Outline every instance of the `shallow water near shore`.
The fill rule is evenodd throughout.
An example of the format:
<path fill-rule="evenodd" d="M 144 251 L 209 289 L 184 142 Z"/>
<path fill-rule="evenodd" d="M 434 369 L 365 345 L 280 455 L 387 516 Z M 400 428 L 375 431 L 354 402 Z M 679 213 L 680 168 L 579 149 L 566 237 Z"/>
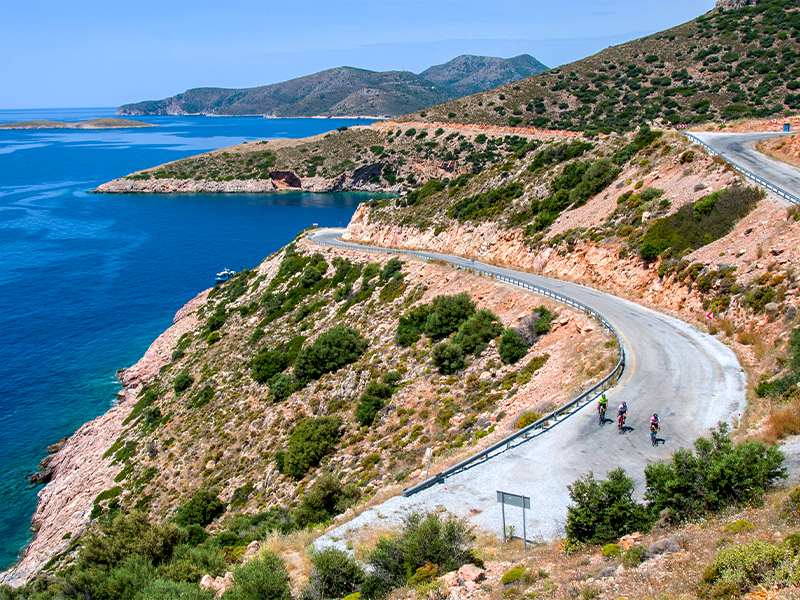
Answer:
<path fill-rule="evenodd" d="M 251 268 L 314 223 L 333 226 L 346 225 L 358 203 L 368 197 L 362 194 L 168 195 L 103 195 L 86 193 L 99 184 L 131 172 L 220 147 L 252 140 L 307 136 L 363 122 L 354 120 L 173 117 L 136 117 L 162 127 L 119 130 L 0 130 L 0 310 L 4 343 L 0 344 L 0 504 L 0 568 L 8 567 L 31 536 L 29 523 L 40 487 L 26 483 L 45 454 L 45 448 L 109 408 L 119 388 L 114 372 L 136 362 L 155 338 L 171 325 L 175 312 L 199 292 L 213 285 L 215 273 L 225 268 Z M 113 109 L 0 110 L 0 123 L 40 119 L 76 121 L 113 116 Z"/>

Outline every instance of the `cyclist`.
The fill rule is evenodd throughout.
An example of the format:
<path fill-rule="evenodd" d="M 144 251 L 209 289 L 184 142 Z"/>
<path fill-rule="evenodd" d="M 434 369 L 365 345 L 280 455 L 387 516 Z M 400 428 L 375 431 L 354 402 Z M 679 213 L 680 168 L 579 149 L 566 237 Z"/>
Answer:
<path fill-rule="evenodd" d="M 653 447 L 657 444 L 657 440 L 656 436 L 660 428 L 660 421 L 657 413 L 654 413 L 650 421 L 650 433 Z"/>
<path fill-rule="evenodd" d="M 598 403 L 599 423 L 601 425 L 603 425 L 605 420 L 605 414 L 607 409 L 608 401 L 606 395 L 603 393 Z"/>
<path fill-rule="evenodd" d="M 618 412 L 618 427 L 621 432 L 624 428 L 624 424 L 626 419 L 628 409 L 627 405 L 624 400 L 620 406 L 619 405 Z"/>

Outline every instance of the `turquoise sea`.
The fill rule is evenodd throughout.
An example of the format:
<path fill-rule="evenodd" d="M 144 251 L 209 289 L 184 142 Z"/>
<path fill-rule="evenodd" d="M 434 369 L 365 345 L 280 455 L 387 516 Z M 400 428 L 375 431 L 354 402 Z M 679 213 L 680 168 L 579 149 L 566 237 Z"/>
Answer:
<path fill-rule="evenodd" d="M 86 193 L 101 183 L 135 171 L 194 154 L 247 141 L 288 137 L 303 137 L 363 122 L 351 120 L 178 117 L 141 117 L 159 128 L 96 131 L 42 130 L 0 131 L 0 448 L 0 569 L 10 565 L 30 538 L 29 523 L 40 487 L 27 482 L 50 445 L 109 408 L 119 388 L 114 372 L 136 362 L 156 336 L 170 326 L 176 310 L 202 290 L 213 285 L 215 273 L 225 268 L 253 267 L 311 224 L 346 225 L 364 194 L 173 195 L 103 195 Z M 0 122 L 46 119 L 76 121 L 113 115 L 113 108 L 46 110 L 0 110 Z"/>

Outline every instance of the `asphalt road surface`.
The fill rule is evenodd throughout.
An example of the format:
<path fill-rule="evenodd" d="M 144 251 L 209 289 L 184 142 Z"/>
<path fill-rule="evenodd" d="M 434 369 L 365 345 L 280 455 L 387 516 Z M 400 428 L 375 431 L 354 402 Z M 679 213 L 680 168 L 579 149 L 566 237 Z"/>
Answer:
<path fill-rule="evenodd" d="M 800 170 L 790 165 L 774 159 L 755 150 L 755 145 L 758 140 L 793 134 L 779 133 L 745 133 L 739 134 L 725 133 L 693 132 L 692 134 L 707 144 L 724 157 L 751 171 L 757 175 L 790 193 L 800 197 Z"/>
<path fill-rule="evenodd" d="M 592 470 L 598 478 L 621 465 L 637 483 L 636 496 L 644 493 L 644 466 L 668 458 L 680 446 L 690 447 L 695 439 L 706 434 L 720 421 L 732 422 L 745 408 L 745 376 L 733 352 L 715 338 L 683 322 L 619 298 L 588 287 L 451 256 L 425 252 L 425 256 L 515 277 L 581 301 L 604 315 L 619 331 L 628 360 L 618 386 L 608 391 L 609 409 L 605 426 L 599 426 L 595 403 L 590 404 L 547 432 L 410 497 L 394 497 L 320 538 L 317 545 L 340 544 L 345 532 L 364 527 L 396 527 L 408 512 L 441 508 L 467 518 L 478 527 L 502 535 L 501 509 L 495 498 L 498 490 L 531 497 L 531 510 L 526 512 L 527 539 L 550 539 L 562 534 L 569 500 L 567 485 Z M 312 235 L 312 240 L 320 244 L 344 246 L 368 252 L 371 248 L 338 240 L 344 229 L 326 229 Z M 659 446 L 652 447 L 649 435 L 649 419 L 656 412 L 662 418 Z M 626 432 L 620 435 L 615 422 L 616 408 L 624 399 L 629 407 Z M 506 520 L 520 536 L 523 530 L 521 509 L 506 507 Z"/>

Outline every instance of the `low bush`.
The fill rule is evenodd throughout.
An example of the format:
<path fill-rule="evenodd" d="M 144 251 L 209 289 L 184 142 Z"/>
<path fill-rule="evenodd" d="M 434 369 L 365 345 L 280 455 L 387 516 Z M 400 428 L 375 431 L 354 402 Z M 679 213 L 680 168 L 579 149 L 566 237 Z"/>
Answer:
<path fill-rule="evenodd" d="M 622 549 L 620 545 L 615 543 L 610 543 L 603 546 L 601 553 L 603 557 L 610 558 L 616 558 L 622 554 Z"/>
<path fill-rule="evenodd" d="M 473 563 L 477 560 L 471 546 L 475 538 L 466 520 L 448 516 L 444 517 L 438 513 L 413 513 L 405 518 L 400 544 L 403 552 L 403 563 L 409 576 L 428 563 L 438 565 L 440 572 L 447 572 L 456 570 L 466 563 Z"/>
<path fill-rule="evenodd" d="M 194 378 L 187 372 L 183 371 L 176 376 L 173 383 L 173 388 L 176 394 L 179 394 L 191 387 L 194 382 Z"/>
<path fill-rule="evenodd" d="M 498 344 L 498 352 L 503 363 L 508 364 L 514 364 L 526 356 L 528 349 L 528 345 L 525 339 L 516 329 L 508 328 L 503 331 Z"/>
<path fill-rule="evenodd" d="M 661 254 L 668 250 L 674 253 L 683 252 L 686 248 L 697 249 L 727 235 L 736 223 L 752 211 L 762 196 L 762 192 L 755 187 L 731 187 L 711 194 L 694 203 L 689 203 L 670 216 L 657 219 L 649 226 L 640 243 L 640 254 L 644 260 L 652 260 L 651 256 Z M 641 255 L 643 248 L 646 254 Z"/>
<path fill-rule="evenodd" d="M 490 341 L 500 335 L 503 329 L 498 317 L 490 311 L 486 310 L 479 310 L 460 325 L 457 333 L 453 339 L 453 343 L 458 344 L 463 349 L 466 354 L 480 355 L 488 345 Z"/>
<path fill-rule="evenodd" d="M 303 384 L 318 378 L 324 374 L 338 370 L 341 366 L 357 361 L 368 346 L 368 342 L 354 329 L 344 326 L 338 326 L 321 334 L 311 345 L 300 350 L 294 363 L 294 376 Z"/>
<path fill-rule="evenodd" d="M 323 523 L 342 513 L 356 502 L 362 496 L 359 488 L 353 484 L 343 485 L 337 476 L 327 473 L 320 476 L 309 489 L 305 492 L 299 505 L 292 513 L 292 518 L 298 526 L 305 527 L 312 524 Z"/>
<path fill-rule="evenodd" d="M 358 561 L 347 552 L 333 547 L 329 547 L 311 554 L 312 568 L 308 582 L 301 593 L 301 600 L 325 600 L 342 598 L 356 592 L 364 579 L 364 571 Z"/>
<path fill-rule="evenodd" d="M 261 351 L 250 360 L 249 364 L 253 380 L 260 383 L 265 383 L 290 366 L 291 362 L 291 356 L 284 351 L 266 349 Z"/>
<path fill-rule="evenodd" d="M 275 378 L 270 387 L 270 391 L 275 402 L 279 402 L 285 400 L 294 392 L 302 388 L 302 385 L 294 375 L 285 374 Z"/>
<path fill-rule="evenodd" d="M 200 489 L 193 494 L 190 500 L 179 507 L 173 520 L 179 525 L 186 527 L 190 525 L 196 524 L 204 527 L 210 523 L 217 517 L 226 511 L 224 506 L 215 493 L 206 489 Z"/>
<path fill-rule="evenodd" d="M 520 197 L 524 192 L 524 186 L 520 183 L 515 182 L 504 187 L 490 190 L 458 201 L 449 208 L 448 215 L 452 218 L 463 222 L 473 220 L 490 219 L 498 215 L 515 199 Z"/>
<path fill-rule="evenodd" d="M 776 545 L 761 541 L 756 541 L 740 546 L 733 546 L 720 551 L 713 564 L 705 571 L 700 592 L 712 597 L 737 596 L 744 595 L 754 587 L 763 584 L 769 588 L 773 585 L 781 586 L 796 585 L 800 579 L 800 573 L 796 562 L 797 550 L 790 543 Z"/>
<path fill-rule="evenodd" d="M 282 561 L 274 554 L 270 552 L 265 552 L 236 568 L 233 573 L 233 585 L 225 594 L 226 600 L 292 600 L 289 575 Z"/>
<path fill-rule="evenodd" d="M 637 545 L 628 549 L 622 557 L 622 564 L 627 569 L 633 569 L 640 565 L 645 559 L 645 554 L 646 548 L 643 546 Z"/>
<path fill-rule="evenodd" d="M 359 400 L 355 415 L 357 420 L 361 426 L 368 426 L 372 424 L 376 415 L 391 397 L 395 390 L 397 384 L 400 380 L 400 375 L 397 371 L 393 371 L 386 374 L 382 381 L 373 380 L 368 383 Z"/>
<path fill-rule="evenodd" d="M 332 452 L 341 434 L 341 420 L 333 417 L 308 418 L 300 422 L 289 436 L 288 447 L 283 459 L 283 472 L 296 479 L 302 478 L 310 468 L 318 465 L 323 457 Z"/>
<path fill-rule="evenodd" d="M 465 353 L 461 346 L 455 343 L 449 343 L 443 342 L 434 347 L 432 354 L 432 361 L 442 375 L 451 375 L 457 372 L 466 366 Z"/>
<path fill-rule="evenodd" d="M 522 429 L 534 423 L 542 418 L 543 414 L 533 411 L 526 411 L 519 417 L 516 423 L 516 429 Z"/>
<path fill-rule="evenodd" d="M 441 295 L 435 298 L 431 305 L 432 309 L 425 321 L 424 334 L 434 340 L 442 339 L 457 331 L 459 327 L 475 313 L 476 308 L 469 295 L 465 292 L 452 296 Z"/>

